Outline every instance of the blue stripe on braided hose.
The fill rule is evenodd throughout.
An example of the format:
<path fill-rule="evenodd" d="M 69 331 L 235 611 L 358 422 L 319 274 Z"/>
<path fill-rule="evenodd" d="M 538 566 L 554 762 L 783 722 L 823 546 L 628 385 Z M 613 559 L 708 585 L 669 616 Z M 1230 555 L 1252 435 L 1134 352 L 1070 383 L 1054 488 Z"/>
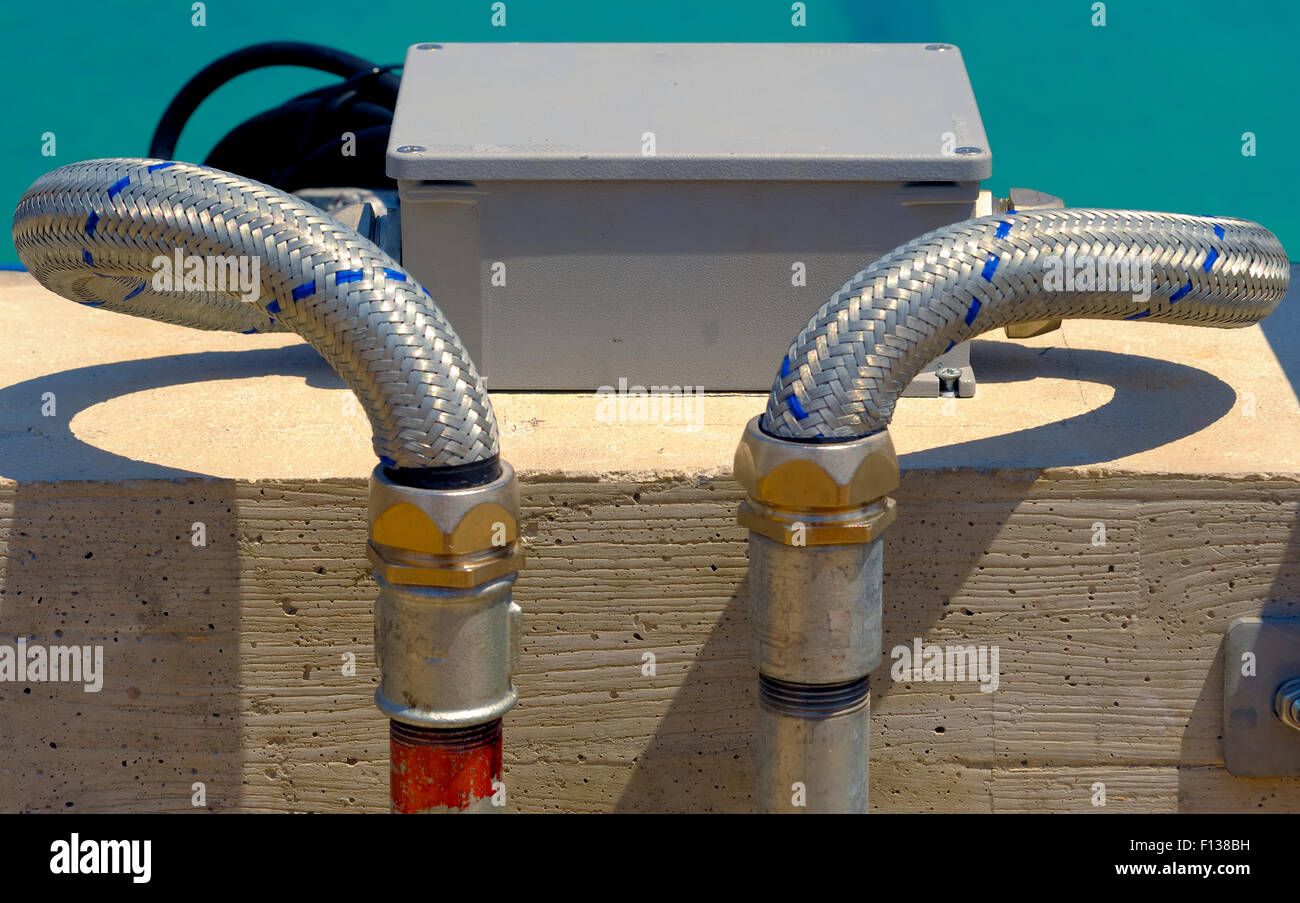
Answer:
<path fill-rule="evenodd" d="M 1170 296 L 1169 302 L 1171 305 L 1176 303 L 1192 291 L 1192 285 L 1190 281 Z"/>
<path fill-rule="evenodd" d="M 982 271 L 983 278 L 987 281 L 991 281 L 993 275 L 1000 261 L 999 255 L 993 254 L 988 258 Z"/>

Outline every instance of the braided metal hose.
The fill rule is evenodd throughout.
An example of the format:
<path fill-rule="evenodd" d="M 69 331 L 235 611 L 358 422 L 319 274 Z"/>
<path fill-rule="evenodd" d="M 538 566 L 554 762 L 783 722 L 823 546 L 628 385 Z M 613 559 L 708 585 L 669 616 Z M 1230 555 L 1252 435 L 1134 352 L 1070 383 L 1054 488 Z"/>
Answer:
<path fill-rule="evenodd" d="M 25 193 L 14 215 L 13 237 L 21 261 L 44 287 L 80 303 L 195 328 L 244 332 L 295 331 L 324 356 L 354 392 L 374 427 L 374 448 L 384 466 L 399 469 L 447 468 L 490 461 L 498 455 L 498 431 L 485 386 L 456 334 L 428 293 L 382 250 L 324 212 L 280 190 L 218 170 L 192 164 L 159 160 L 105 159 L 67 165 L 42 176 Z M 242 297 L 238 289 L 175 291 L 157 281 L 157 258 L 175 259 L 178 251 L 185 257 L 238 257 L 258 261 L 259 283 L 255 301 Z"/>
<path fill-rule="evenodd" d="M 896 401 L 913 377 L 946 349 L 986 331 L 1024 321 L 1071 318 L 1145 320 L 1218 327 L 1246 326 L 1265 318 L 1285 296 L 1288 282 L 1288 259 L 1276 236 L 1260 225 L 1239 219 L 1119 210 L 1053 209 L 1007 213 L 974 219 L 932 231 L 894 250 L 853 277 L 815 314 L 790 347 L 772 391 L 761 427 L 768 435 L 797 440 L 845 440 L 871 434 L 888 426 Z M 1149 271 L 1149 297 L 1135 304 L 1136 289 L 1130 284 L 1116 291 L 1114 281 L 1061 292 L 1046 284 L 1054 256 L 1064 267 L 1087 256 L 1107 267 L 1106 274 Z"/>

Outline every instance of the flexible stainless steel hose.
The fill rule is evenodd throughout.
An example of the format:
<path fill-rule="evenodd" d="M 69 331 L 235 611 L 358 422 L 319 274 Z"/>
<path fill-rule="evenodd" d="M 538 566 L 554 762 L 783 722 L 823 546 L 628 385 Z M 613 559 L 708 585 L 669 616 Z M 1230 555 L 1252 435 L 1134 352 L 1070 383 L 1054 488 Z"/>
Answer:
<path fill-rule="evenodd" d="M 498 460 L 498 433 L 484 384 L 451 326 L 425 291 L 383 251 L 326 213 L 278 189 L 211 168 L 171 161 L 112 159 L 67 165 L 42 177 L 27 190 L 14 215 L 13 234 L 19 257 L 43 286 L 84 304 L 206 330 L 295 331 L 324 356 L 355 393 L 371 421 L 379 464 L 371 477 L 368 551 L 380 592 L 375 604 L 377 660 L 382 674 L 375 700 L 390 719 L 390 790 L 394 811 L 493 811 L 502 771 L 502 717 L 518 697 L 512 681 L 521 617 L 510 593 L 523 559 L 518 546 L 518 491 L 513 469 Z"/>
<path fill-rule="evenodd" d="M 426 291 L 382 250 L 324 212 L 278 189 L 199 165 L 159 160 L 105 159 L 66 165 L 38 179 L 24 195 L 14 215 L 13 237 L 21 261 L 44 287 L 80 303 L 196 328 L 244 332 L 295 331 L 321 353 L 353 390 L 373 425 L 375 450 L 384 466 L 400 469 L 446 468 L 492 460 L 498 453 L 498 431 L 485 386 L 456 334 Z M 178 249 L 184 256 L 256 258 L 260 277 L 256 301 L 242 299 L 236 287 L 223 292 L 155 290 L 156 258 L 174 259 Z"/>
<path fill-rule="evenodd" d="M 761 428 L 770 435 L 797 440 L 845 440 L 872 434 L 888 425 L 897 399 L 913 377 L 949 347 L 989 330 L 1024 321 L 1071 318 L 1145 320 L 1218 327 L 1246 326 L 1265 318 L 1285 296 L 1288 280 L 1288 259 L 1276 236 L 1260 225 L 1239 219 L 1118 210 L 1052 209 L 1008 213 L 975 219 L 932 231 L 880 258 L 845 284 L 814 316 L 790 347 L 771 394 Z M 1150 297 L 1135 304 L 1136 289 L 1049 291 L 1044 285 L 1053 255 L 1066 267 L 1087 255 L 1107 266 L 1150 267 Z"/>
<path fill-rule="evenodd" d="M 760 687 L 757 801 L 760 811 L 867 812 L 869 676 L 881 659 L 881 533 L 894 518 L 890 492 L 899 485 L 898 463 L 887 428 L 898 397 L 921 368 L 956 344 L 993 328 L 1029 321 L 1080 318 L 1150 320 L 1208 326 L 1242 326 L 1264 319 L 1284 297 L 1289 277 L 1285 253 L 1277 239 L 1263 227 L 1241 220 L 1126 211 L 1041 209 L 979 218 L 933 231 L 893 251 L 856 275 L 818 311 L 787 352 L 764 415 L 751 421 L 736 453 L 735 474 L 747 493 L 738 518 L 750 530 L 750 615 Z"/>

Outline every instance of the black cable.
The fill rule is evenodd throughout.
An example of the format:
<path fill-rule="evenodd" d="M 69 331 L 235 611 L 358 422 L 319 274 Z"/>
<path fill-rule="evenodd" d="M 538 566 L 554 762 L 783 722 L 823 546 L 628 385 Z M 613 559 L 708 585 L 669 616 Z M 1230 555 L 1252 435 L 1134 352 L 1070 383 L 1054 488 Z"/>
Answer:
<path fill-rule="evenodd" d="M 171 160 L 181 131 L 199 105 L 225 83 L 242 74 L 262 68 L 283 65 L 305 67 L 342 76 L 345 81 L 311 91 L 248 120 L 226 135 L 203 162 L 287 190 L 313 185 L 327 184 L 360 187 L 391 187 L 383 169 L 383 154 L 401 79 L 391 71 L 401 66 L 378 66 L 358 56 L 324 46 L 297 42 L 269 42 L 240 49 L 209 64 L 187 83 L 168 106 L 158 124 L 149 148 L 149 157 Z M 357 135 L 357 158 L 338 156 L 330 167 L 318 135 L 340 135 L 350 131 Z M 381 143 L 376 129 L 384 129 Z M 367 158 L 359 161 L 364 148 Z"/>
<path fill-rule="evenodd" d="M 332 87 L 322 95 L 319 102 L 310 113 L 305 124 L 300 131 L 297 152 L 288 167 L 276 176 L 273 184 L 287 190 L 301 167 L 305 164 L 310 156 L 317 156 L 326 145 L 338 149 L 343 131 L 353 131 L 357 145 L 362 144 L 362 133 L 374 133 L 374 128 L 338 128 L 338 123 L 348 123 L 347 115 L 365 95 L 369 88 L 380 77 L 398 66 L 385 66 L 352 76 L 340 84 Z M 322 132 L 335 137 L 318 140 L 316 136 Z M 384 128 L 383 139 L 386 148 L 389 128 Z M 335 126 L 331 128 L 322 128 L 322 123 Z"/>
<path fill-rule="evenodd" d="M 501 475 L 500 456 L 494 455 L 490 459 L 445 467 L 399 468 L 384 467 L 384 474 L 392 481 L 404 486 L 429 489 L 451 489 L 470 488 L 491 482 Z"/>
<path fill-rule="evenodd" d="M 290 171 L 275 177 L 275 184 L 283 190 L 294 191 L 310 187 L 360 187 L 364 188 L 391 187 L 392 183 L 385 174 L 385 157 L 390 127 L 385 125 L 355 131 L 356 155 L 344 158 L 340 153 L 340 141 L 336 138 L 329 139 L 296 161 Z M 258 179 L 271 185 L 270 179 Z"/>

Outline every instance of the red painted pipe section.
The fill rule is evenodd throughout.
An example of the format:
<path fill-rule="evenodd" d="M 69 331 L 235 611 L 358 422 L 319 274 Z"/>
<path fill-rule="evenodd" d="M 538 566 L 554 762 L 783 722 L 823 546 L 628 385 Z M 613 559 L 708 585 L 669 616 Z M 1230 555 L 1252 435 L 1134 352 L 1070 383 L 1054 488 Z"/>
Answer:
<path fill-rule="evenodd" d="M 502 720 L 498 719 L 485 724 L 453 729 L 425 729 L 390 720 L 390 783 L 392 812 L 401 814 L 478 811 L 493 811 L 494 783 L 502 780 Z"/>

